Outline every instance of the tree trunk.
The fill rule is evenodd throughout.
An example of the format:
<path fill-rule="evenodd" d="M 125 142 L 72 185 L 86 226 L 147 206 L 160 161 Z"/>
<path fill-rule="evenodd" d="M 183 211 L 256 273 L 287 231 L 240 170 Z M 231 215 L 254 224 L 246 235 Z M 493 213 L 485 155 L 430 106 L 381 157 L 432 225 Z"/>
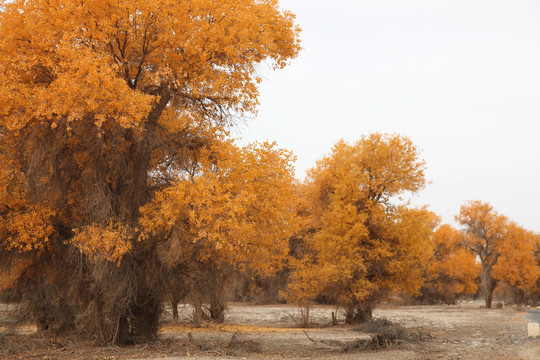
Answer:
<path fill-rule="evenodd" d="M 331 315 L 332 321 L 332 325 L 338 325 L 337 316 L 336 318 L 335 312 L 332 312 Z"/>
<path fill-rule="evenodd" d="M 497 284 L 497 280 L 493 279 L 491 272 L 491 268 L 488 264 L 483 264 L 483 267 L 481 276 L 482 288 L 484 292 L 485 306 L 486 309 L 492 309 L 492 295 L 495 288 Z"/>
<path fill-rule="evenodd" d="M 210 295 L 210 319 L 220 322 L 223 322 L 225 319 L 225 303 L 223 302 L 222 289 L 216 289 L 216 293 Z"/>
<path fill-rule="evenodd" d="M 197 324 L 199 324 L 204 318 L 204 313 L 202 307 L 202 299 L 200 295 L 198 294 L 193 294 L 193 302 L 192 304 L 194 308 L 193 315 L 193 321 Z"/>
<path fill-rule="evenodd" d="M 117 330 L 113 342 L 117 345 L 124 345 L 132 343 L 132 330 L 130 324 L 129 318 L 126 316 L 122 316 L 118 319 Z"/>
<path fill-rule="evenodd" d="M 492 293 L 490 292 L 486 292 L 484 297 L 485 299 L 485 308 L 487 309 L 491 309 L 492 305 Z"/>
<path fill-rule="evenodd" d="M 179 320 L 178 307 L 178 303 L 179 301 L 174 296 L 171 302 L 173 315 L 173 320 L 177 321 Z"/>
<path fill-rule="evenodd" d="M 144 298 L 139 300 L 137 305 L 131 310 L 133 313 L 133 335 L 135 339 L 140 340 L 140 339 L 147 340 L 153 340 L 157 337 L 157 333 L 159 329 L 159 322 L 162 306 L 160 300 L 156 297 L 154 297 L 150 294 L 144 294 Z"/>
<path fill-rule="evenodd" d="M 159 320 L 162 308 L 162 305 L 159 297 L 153 296 L 149 291 L 145 291 L 142 296 L 137 298 L 134 304 L 130 306 L 125 314 L 119 318 L 115 337 L 112 341 L 118 345 L 132 344 L 138 341 L 155 340 L 159 327 Z"/>

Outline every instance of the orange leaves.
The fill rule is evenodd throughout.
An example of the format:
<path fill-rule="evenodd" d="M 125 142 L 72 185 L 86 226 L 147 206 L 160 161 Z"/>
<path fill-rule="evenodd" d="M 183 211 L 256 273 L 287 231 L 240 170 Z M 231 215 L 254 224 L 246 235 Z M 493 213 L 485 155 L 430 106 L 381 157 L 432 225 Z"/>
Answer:
<path fill-rule="evenodd" d="M 439 222 L 439 218 L 432 212 L 422 209 L 399 207 L 396 214 L 394 223 L 391 229 L 391 239 L 389 249 L 387 271 L 387 277 L 380 280 L 385 287 L 391 289 L 404 291 L 412 295 L 418 292 L 424 281 L 424 275 L 429 260 L 432 256 L 433 252 L 433 245 L 431 240 L 433 232 Z"/>
<path fill-rule="evenodd" d="M 87 302 L 79 305 L 77 299 L 66 299 L 67 313 L 90 313 L 95 331 L 108 341 L 124 330 L 108 331 L 119 322 L 149 321 L 145 313 L 136 309 L 139 304 L 150 304 L 149 313 L 158 314 L 162 290 L 154 279 L 164 267 L 172 267 L 179 263 L 208 265 L 213 269 L 250 267 L 260 274 L 269 274 L 279 267 L 287 251 L 286 242 L 294 223 L 289 202 L 293 195 L 292 154 L 265 143 L 239 149 L 225 139 L 235 116 L 256 111 L 261 74 L 255 70 L 261 62 L 280 69 L 301 50 L 293 14 L 281 11 L 275 0 L 200 0 L 184 1 L 162 0 L 17 0 L 0 2 L 0 158 L 0 196 L 0 261 L 16 252 L 30 253 L 37 265 L 49 264 L 57 274 L 71 272 L 76 265 L 55 258 L 78 250 L 88 266 L 68 284 L 55 284 L 58 288 L 103 289 L 115 286 L 108 276 L 90 276 L 93 269 L 108 269 L 117 274 L 116 262 L 125 276 L 144 273 L 128 281 L 118 280 L 118 296 L 127 302 L 118 305 L 115 296 L 105 300 L 99 291 L 90 290 L 80 297 Z M 117 309 L 113 316 L 102 309 Z M 96 295 L 103 307 L 95 308 Z M 22 272 L 13 270 L 14 278 Z"/>
<path fill-rule="evenodd" d="M 313 300 L 323 291 L 334 274 L 332 270 L 328 268 L 323 269 L 311 263 L 311 259 L 306 257 L 300 260 L 294 259 L 289 259 L 289 264 L 294 271 L 292 272 L 290 281 L 286 289 L 282 294 L 287 301 L 297 304 L 303 307 L 309 306 Z"/>
<path fill-rule="evenodd" d="M 493 275 L 516 289 L 530 294 L 537 287 L 537 281 L 540 277 L 540 267 L 535 258 L 535 252 L 537 248 L 535 244 L 535 238 L 536 234 L 526 230 L 512 222 L 507 227 L 505 238 L 499 245 L 497 250 L 500 255 L 496 263 L 493 267 Z"/>
<path fill-rule="evenodd" d="M 83 227 L 79 229 L 74 229 L 75 235 L 70 242 L 77 247 L 82 253 L 87 255 L 97 261 L 102 259 L 117 263 L 119 265 L 124 255 L 129 252 L 132 248 L 133 231 L 121 223 L 111 220 L 107 225 L 95 224 Z"/>
<path fill-rule="evenodd" d="M 426 283 L 424 287 L 424 295 L 431 296 L 449 303 L 453 303 L 459 294 L 474 294 L 477 290 L 476 280 L 479 276 L 480 272 L 480 264 L 476 262 L 475 255 L 468 249 L 462 246 L 463 234 L 450 226 L 451 225 L 444 224 L 435 231 L 433 235 L 434 253 L 433 257 L 430 261 L 426 273 Z"/>
<path fill-rule="evenodd" d="M 169 0 L 127 1 L 16 0 L 3 3 L 0 26 L 0 127 L 4 130 L 1 147 L 6 147 L 14 166 L 24 167 L 26 179 L 41 202 L 58 206 L 62 221 L 71 222 L 67 227 L 77 227 L 81 224 L 103 223 L 104 219 L 134 214 L 144 201 L 131 204 L 118 204 L 146 192 L 146 183 L 158 187 L 173 180 L 175 173 L 184 171 L 196 149 L 213 141 L 223 133 L 231 112 L 238 114 L 256 110 L 259 76 L 255 69 L 262 60 L 280 68 L 299 51 L 298 31 L 292 14 L 281 11 L 275 1 L 233 0 L 214 1 L 200 0 L 186 2 Z M 228 204 L 228 218 L 223 216 L 216 228 L 234 228 L 232 223 L 248 213 L 240 204 L 251 202 L 251 207 L 266 206 L 274 191 L 259 184 L 270 179 L 257 179 L 248 165 L 238 170 L 254 181 L 236 187 L 234 196 L 221 184 L 224 174 L 212 173 L 211 153 L 205 153 L 205 177 L 198 176 L 194 188 L 177 190 Z M 98 239 L 104 243 L 102 251 L 117 260 L 127 250 L 121 241 L 113 247 L 111 237 L 118 231 L 121 240 L 124 232 L 114 226 L 102 228 L 90 226 L 79 231 L 75 242 L 87 253 L 92 253 Z M 27 235 L 22 244 L 49 232 L 47 226 L 21 231 Z M 19 225 L 45 214 L 36 215 L 36 211 L 13 219 Z M 221 151 L 223 167 L 228 168 L 237 159 L 226 159 L 227 145 Z M 200 223 L 214 223 L 215 216 L 196 217 Z M 252 193 L 263 192 L 256 206 Z M 257 167 L 262 169 L 265 155 L 261 153 Z M 243 155 L 256 157 L 254 148 Z M 105 233 L 101 239 L 98 234 L 102 229 Z M 287 164 L 283 171 L 292 172 Z M 212 192 L 215 184 L 220 193 Z M 216 237 L 216 246 L 223 246 Z"/>
<path fill-rule="evenodd" d="M 465 245 L 477 254 L 482 262 L 486 262 L 492 265 L 496 260 L 496 248 L 498 244 L 504 237 L 508 220 L 505 216 L 498 214 L 489 203 L 478 201 L 470 201 L 461 207 L 460 212 L 456 219 L 460 224 L 464 226 L 467 236 L 464 240 Z"/>
<path fill-rule="evenodd" d="M 398 288 L 414 293 L 421 286 L 423 270 L 431 252 L 430 234 L 438 219 L 435 215 L 425 210 L 401 208 L 392 204 L 396 197 L 405 192 L 416 192 L 424 186 L 424 162 L 419 158 L 417 150 L 409 139 L 398 135 L 371 134 L 352 144 L 340 141 L 334 146 L 331 153 L 318 162 L 316 167 L 311 170 L 302 191 L 304 197 L 300 211 L 303 218 L 305 255 L 297 269 L 289 288 L 289 296 L 303 302 L 308 300 L 296 293 L 316 280 L 324 285 L 318 286 L 319 291 L 325 290 L 341 302 L 353 306 L 388 289 Z"/>
<path fill-rule="evenodd" d="M 328 191 L 332 192 L 331 196 L 346 199 L 350 199 L 351 203 L 355 203 L 367 208 L 374 208 L 379 204 L 386 204 L 394 197 L 408 191 L 415 192 L 420 190 L 425 186 L 424 172 L 425 162 L 419 158 L 417 149 L 408 138 L 398 135 L 393 135 L 374 133 L 359 140 L 353 144 L 347 144 L 342 140 L 335 144 L 330 155 L 319 161 L 316 167 L 310 170 L 309 177 L 320 193 L 314 195 L 325 201 L 330 200 Z"/>
<path fill-rule="evenodd" d="M 26 198 L 26 184 L 22 173 L 17 170 L 10 161 L 3 156 L 4 154 L 0 153 L 0 162 L 3 166 L 0 170 L 0 251 L 13 251 L 21 253 L 34 251 L 40 253 L 49 246 L 55 231 L 52 224 L 53 217 L 55 216 L 55 211 L 45 206 L 30 203 Z"/>
<path fill-rule="evenodd" d="M 255 71 L 256 63 L 266 60 L 281 68 L 299 52 L 298 29 L 294 26 L 292 14 L 280 11 L 276 3 L 272 1 L 234 0 L 213 1 L 203 0 L 185 2 L 158 0 L 142 2 L 126 1 L 91 1 L 36 0 L 31 1 L 16 1 L 6 4 L 0 23 L 0 70 L 3 75 L 0 85 L 0 114 L 10 119 L 3 123 L 13 130 L 22 128 L 29 119 L 49 120 L 52 126 L 57 126 L 58 120 L 81 121 L 90 114 L 98 127 L 106 120 L 117 121 L 122 127 L 135 127 L 149 115 L 152 107 L 164 97 L 176 98 L 175 107 L 192 108 L 203 116 L 211 114 L 220 118 L 225 110 L 239 113 L 256 110 L 259 76 Z"/>
<path fill-rule="evenodd" d="M 293 208 L 289 204 L 293 195 L 293 181 L 292 156 L 289 152 L 276 148 L 272 143 L 253 144 L 241 149 L 229 142 L 222 142 L 217 146 L 202 150 L 198 156 L 196 171 L 186 174 L 183 180 L 178 181 L 172 186 L 157 194 L 154 201 L 141 209 L 142 216 L 140 223 L 144 238 L 151 236 L 164 236 L 170 247 L 177 247 L 179 242 L 182 251 L 177 254 L 183 259 L 196 251 L 199 260 L 228 264 L 242 268 L 247 266 L 256 272 L 263 274 L 271 273 L 281 266 L 281 261 L 287 252 L 286 242 L 291 233 L 294 223 L 292 218 Z"/>
<path fill-rule="evenodd" d="M 52 223 L 52 218 L 55 213 L 49 209 L 43 208 L 37 205 L 26 205 L 26 206 L 8 211 L 6 215 L 0 217 L 0 238 L 2 241 L 0 244 L 4 249 L 20 252 L 25 252 L 34 251 L 41 252 L 49 246 L 54 230 Z"/>
<path fill-rule="evenodd" d="M 494 210 L 490 204 L 479 201 L 470 201 L 461 207 L 460 214 L 455 218 L 464 226 L 465 234 L 463 244 L 477 255 L 482 265 L 482 283 L 486 296 L 486 306 L 491 307 L 491 295 L 498 281 L 502 280 L 522 294 L 530 292 L 535 288 L 537 280 L 540 276 L 540 269 L 535 258 L 536 235 L 522 228 Z M 524 301 L 522 295 L 518 301 Z"/>

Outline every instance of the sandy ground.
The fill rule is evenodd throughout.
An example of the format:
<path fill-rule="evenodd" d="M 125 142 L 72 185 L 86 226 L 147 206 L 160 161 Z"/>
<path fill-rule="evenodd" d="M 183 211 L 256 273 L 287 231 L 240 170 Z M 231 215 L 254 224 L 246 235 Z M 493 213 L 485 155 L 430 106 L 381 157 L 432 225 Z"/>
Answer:
<path fill-rule="evenodd" d="M 192 308 L 180 306 L 181 322 L 175 323 L 166 313 L 164 325 L 156 342 L 126 347 L 100 347 L 68 337 L 56 338 L 38 333 L 30 326 L 21 328 L 18 334 L 0 337 L 0 359 L 166 359 L 173 360 L 197 358 L 202 359 L 264 359 L 268 358 L 285 359 L 303 358 L 322 359 L 376 359 L 387 360 L 410 359 L 540 359 L 540 338 L 527 338 L 527 324 L 530 320 L 530 313 L 519 311 L 513 308 L 487 310 L 479 308 L 479 303 L 467 303 L 457 306 L 402 306 L 380 305 L 374 312 L 374 318 L 384 318 L 402 325 L 412 332 L 429 333 L 429 338 L 419 342 L 407 342 L 397 345 L 391 344 L 390 349 L 344 351 L 360 339 L 368 339 L 370 334 L 358 330 L 357 326 L 331 325 L 331 313 L 337 310 L 332 306 L 317 306 L 310 311 L 314 326 L 304 330 L 296 327 L 297 308 L 285 305 L 260 306 L 241 304 L 230 304 L 225 324 L 205 324 L 197 327 L 189 321 Z M 338 320 L 342 319 L 342 314 L 338 311 Z"/>

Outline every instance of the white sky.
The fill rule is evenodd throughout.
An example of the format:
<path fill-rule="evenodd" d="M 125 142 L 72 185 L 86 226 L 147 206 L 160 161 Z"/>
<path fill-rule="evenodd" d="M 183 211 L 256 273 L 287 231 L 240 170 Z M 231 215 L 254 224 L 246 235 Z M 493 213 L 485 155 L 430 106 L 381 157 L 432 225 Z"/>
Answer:
<path fill-rule="evenodd" d="M 499 211 L 528 229 L 540 232 L 540 50 L 540 0 L 280 0 L 281 6 L 295 13 L 302 32 L 303 51 L 286 69 L 267 73 L 262 84 L 258 118 L 250 119 L 240 133 L 244 141 L 274 140 L 297 155 L 296 176 L 302 180 L 306 169 L 312 167 L 341 137 L 351 142 L 370 132 L 394 132 L 409 136 L 420 149 L 428 167 L 427 177 L 432 183 L 413 200 L 414 205 L 427 204 L 447 222 L 453 223 L 453 217 L 466 200 L 487 200 Z"/>

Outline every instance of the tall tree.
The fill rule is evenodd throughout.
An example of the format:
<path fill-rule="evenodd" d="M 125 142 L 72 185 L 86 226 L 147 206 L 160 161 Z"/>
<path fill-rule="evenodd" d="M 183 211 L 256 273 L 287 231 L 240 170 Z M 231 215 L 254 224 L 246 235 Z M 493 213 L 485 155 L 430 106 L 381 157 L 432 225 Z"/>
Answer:
<path fill-rule="evenodd" d="M 493 268 L 497 261 L 500 255 L 500 247 L 506 235 L 508 220 L 505 216 L 500 214 L 488 203 L 480 201 L 469 201 L 461 207 L 460 212 L 456 219 L 464 228 L 465 236 L 463 242 L 464 246 L 471 250 L 479 259 L 482 267 L 481 276 L 481 284 L 484 295 L 486 308 L 491 308 L 492 300 L 492 295 L 498 280 L 493 274 Z"/>
<path fill-rule="evenodd" d="M 77 326 L 105 342 L 156 336 L 161 301 L 162 262 L 158 253 L 161 238 L 141 237 L 140 209 L 190 171 L 190 159 L 202 146 L 209 146 L 218 139 L 235 116 L 256 110 L 260 77 L 255 68 L 264 61 L 279 69 L 299 52 L 298 30 L 291 13 L 280 10 L 276 0 L 173 1 L 169 0 L 134 1 L 130 0 L 16 0 L 0 2 L 0 148 L 3 156 L 0 194 L 0 262 L 7 273 L 18 279 L 2 286 L 17 287 L 33 307 L 33 312 L 40 328 L 59 329 Z"/>
<path fill-rule="evenodd" d="M 431 243 L 429 238 L 437 220 L 435 215 L 423 209 L 411 209 L 395 204 L 399 196 L 408 192 L 415 193 L 424 187 L 424 162 L 420 159 L 416 148 L 408 138 L 397 135 L 386 135 L 374 133 L 352 144 L 340 140 L 333 148 L 331 154 L 322 159 L 308 174 L 306 182 L 306 195 L 304 240 L 307 251 L 303 261 L 294 261 L 298 268 L 289 287 L 289 300 L 304 303 L 309 299 L 300 291 L 313 285 L 319 292 L 325 289 L 347 309 L 347 323 L 368 320 L 371 316 L 372 306 L 377 297 L 388 290 L 399 289 L 414 293 L 419 289 L 422 283 L 424 267 L 431 255 Z"/>

